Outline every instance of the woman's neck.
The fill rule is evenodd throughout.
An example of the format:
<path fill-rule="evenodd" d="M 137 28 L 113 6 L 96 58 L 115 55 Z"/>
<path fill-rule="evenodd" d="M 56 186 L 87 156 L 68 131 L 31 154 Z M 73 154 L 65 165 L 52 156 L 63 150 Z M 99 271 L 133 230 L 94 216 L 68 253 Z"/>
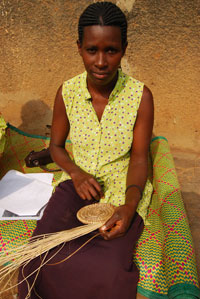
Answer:
<path fill-rule="evenodd" d="M 100 84 L 98 85 L 93 82 L 87 78 L 87 87 L 92 97 L 94 95 L 95 97 L 100 96 L 100 97 L 108 99 L 114 88 L 118 79 L 118 72 L 115 77 L 112 81 L 107 84 L 103 85 L 104 84 L 100 85 Z"/>

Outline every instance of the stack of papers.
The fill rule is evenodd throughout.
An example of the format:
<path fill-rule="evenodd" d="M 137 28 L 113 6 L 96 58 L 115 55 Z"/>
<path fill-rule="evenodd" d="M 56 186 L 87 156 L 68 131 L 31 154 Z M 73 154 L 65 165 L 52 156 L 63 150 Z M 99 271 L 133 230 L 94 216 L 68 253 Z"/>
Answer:
<path fill-rule="evenodd" d="M 10 170 L 0 181 L 0 220 L 33 219 L 40 219 L 42 215 L 44 209 L 51 196 L 53 188 L 52 185 L 53 173 L 38 173 L 24 174 L 15 170 Z"/>

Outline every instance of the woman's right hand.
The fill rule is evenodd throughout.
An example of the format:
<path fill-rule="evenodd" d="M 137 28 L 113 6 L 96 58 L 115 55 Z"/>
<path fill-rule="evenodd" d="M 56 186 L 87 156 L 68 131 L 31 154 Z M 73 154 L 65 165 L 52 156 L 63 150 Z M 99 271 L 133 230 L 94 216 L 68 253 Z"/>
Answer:
<path fill-rule="evenodd" d="M 94 198 L 94 199 L 99 200 L 104 196 L 102 189 L 100 185 L 95 178 L 91 175 L 87 173 L 80 169 L 78 169 L 78 170 L 71 174 L 71 176 L 75 189 L 79 196 L 84 200 L 90 200 Z"/>

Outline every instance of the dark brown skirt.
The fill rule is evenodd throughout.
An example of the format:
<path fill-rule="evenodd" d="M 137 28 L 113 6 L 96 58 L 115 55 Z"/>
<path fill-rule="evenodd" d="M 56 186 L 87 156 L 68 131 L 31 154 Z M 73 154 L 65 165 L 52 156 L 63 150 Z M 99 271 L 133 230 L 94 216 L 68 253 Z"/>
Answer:
<path fill-rule="evenodd" d="M 42 267 L 34 285 L 30 298 L 57 299 L 130 299 L 136 298 L 137 283 L 139 278 L 139 273 L 137 268 L 133 261 L 133 251 L 136 242 L 142 233 L 143 227 L 143 219 L 136 213 L 130 227 L 125 236 L 112 240 L 106 241 L 100 236 L 96 237 L 69 259 L 62 263 L 58 263 L 72 253 L 97 232 L 93 232 L 87 235 L 66 243 L 63 247 L 48 264 Z M 46 208 L 42 219 L 38 221 L 34 234 L 36 235 L 64 230 L 81 225 L 76 216 L 77 211 L 84 206 L 96 202 L 95 200 L 89 201 L 81 199 L 77 194 L 71 180 L 62 183 L 57 187 Z M 24 268 L 24 275 L 27 276 L 39 266 L 41 262 L 41 258 L 36 258 Z M 19 285 L 19 299 L 25 299 L 28 292 L 27 283 L 24 282 Z M 47 259 L 56 253 L 60 247 L 60 245 L 49 252 Z M 34 273 L 28 280 L 30 287 L 33 283 L 35 276 Z M 20 269 L 19 280 L 22 281 L 22 272 Z M 49 265 L 57 263 L 56 265 Z"/>

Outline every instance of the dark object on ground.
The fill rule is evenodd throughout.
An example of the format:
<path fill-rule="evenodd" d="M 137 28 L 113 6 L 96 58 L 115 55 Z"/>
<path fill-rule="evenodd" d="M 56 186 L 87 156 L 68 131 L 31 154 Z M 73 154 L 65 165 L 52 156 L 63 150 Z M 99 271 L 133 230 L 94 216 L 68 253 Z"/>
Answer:
<path fill-rule="evenodd" d="M 49 148 L 48 148 L 37 152 L 33 150 L 26 156 L 24 160 L 25 160 L 26 166 L 31 168 L 34 167 L 39 167 L 49 172 L 61 171 L 60 170 L 62 169 L 49 169 L 45 167 L 48 164 L 53 163 L 53 161 L 51 157 Z"/>

